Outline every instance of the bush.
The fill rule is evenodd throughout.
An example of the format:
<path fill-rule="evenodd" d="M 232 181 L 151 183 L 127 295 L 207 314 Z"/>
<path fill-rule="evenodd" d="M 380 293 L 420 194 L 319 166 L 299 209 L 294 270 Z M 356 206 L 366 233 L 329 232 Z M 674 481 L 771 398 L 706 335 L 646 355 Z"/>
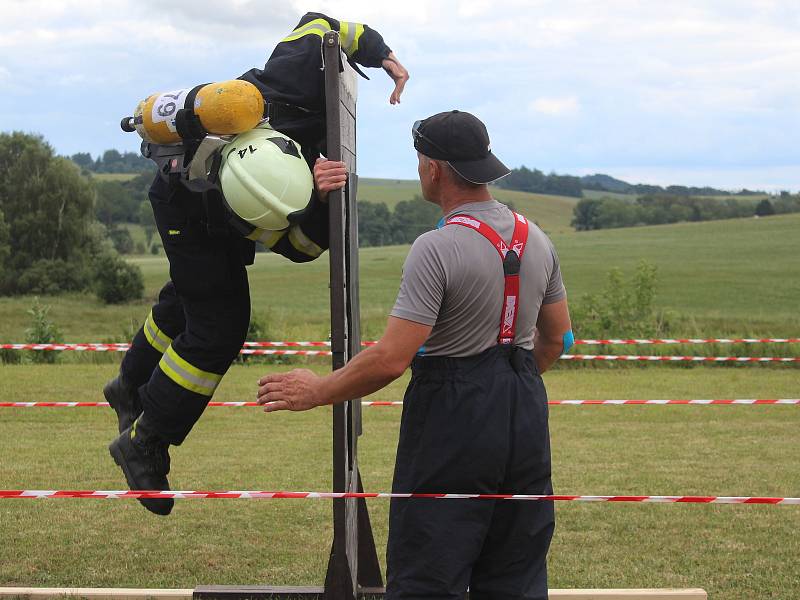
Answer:
<path fill-rule="evenodd" d="M 586 294 L 570 308 L 574 329 L 581 338 L 638 337 L 659 337 L 668 334 L 670 324 L 666 314 L 654 308 L 657 285 L 657 267 L 642 260 L 629 282 L 624 281 L 622 271 L 616 268 L 609 271 L 606 287 L 598 294 Z"/>
<path fill-rule="evenodd" d="M 134 249 L 134 242 L 129 230 L 125 227 L 111 227 L 108 231 L 108 235 L 112 242 L 117 252 L 121 254 L 131 254 Z"/>
<path fill-rule="evenodd" d="M 68 262 L 61 259 L 41 259 L 36 261 L 25 270 L 20 273 L 16 283 L 16 288 L 22 293 L 29 293 L 47 295 L 54 295 L 65 292 L 82 290 L 86 288 L 90 280 L 89 270 L 83 263 L 75 262 Z"/>
<path fill-rule="evenodd" d="M 34 302 L 31 308 L 27 312 L 31 317 L 31 326 L 25 330 L 26 339 L 26 343 L 35 344 L 50 344 L 63 342 L 63 337 L 61 332 L 54 322 L 50 320 L 49 313 L 50 307 L 41 305 L 38 298 L 34 298 Z M 55 363 L 58 357 L 58 353 L 51 351 L 30 351 L 29 356 L 30 360 L 35 363 Z"/>
<path fill-rule="evenodd" d="M 107 249 L 95 259 L 94 272 L 95 292 L 100 299 L 107 304 L 115 304 L 139 299 L 143 296 L 144 286 L 143 275 L 138 267 L 128 263 L 113 251 Z"/>

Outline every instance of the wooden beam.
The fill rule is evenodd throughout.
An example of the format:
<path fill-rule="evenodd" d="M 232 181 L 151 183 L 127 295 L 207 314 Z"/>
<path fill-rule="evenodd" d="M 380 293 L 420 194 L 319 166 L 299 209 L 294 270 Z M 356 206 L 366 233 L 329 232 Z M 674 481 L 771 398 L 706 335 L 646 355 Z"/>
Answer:
<path fill-rule="evenodd" d="M 549 599 L 572 600 L 699 600 L 707 600 L 707 593 L 702 589 L 695 589 L 583 589 L 555 589 L 549 590 Z"/>
<path fill-rule="evenodd" d="M 247 599 L 294 598 L 322 598 L 323 589 L 319 587 L 299 587 L 295 588 L 260 586 L 237 587 L 229 586 L 209 586 L 195 589 L 136 589 L 114 588 L 45 588 L 23 587 L 0 587 L 0 598 L 19 600 L 57 600 L 65 597 L 92 600 L 188 600 L 194 597 L 197 600 L 209 600 L 217 597 Z M 702 589 L 597 589 L 593 590 L 565 589 L 554 589 L 549 591 L 549 600 L 707 600 L 707 593 Z M 363 599 L 380 598 L 383 594 L 383 589 L 364 589 L 358 596 Z"/>
<path fill-rule="evenodd" d="M 22 600 L 47 600 L 67 597 L 72 598 L 85 598 L 93 600 L 187 600 L 192 598 L 193 589 L 139 589 L 117 588 L 45 588 L 23 587 L 0 587 L 0 598 L 10 598 Z"/>

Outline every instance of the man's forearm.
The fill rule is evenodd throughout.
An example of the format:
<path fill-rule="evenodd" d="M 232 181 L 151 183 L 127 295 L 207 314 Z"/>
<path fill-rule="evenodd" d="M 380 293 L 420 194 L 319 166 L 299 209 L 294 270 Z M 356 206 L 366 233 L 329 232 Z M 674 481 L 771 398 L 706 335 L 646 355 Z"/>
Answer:
<path fill-rule="evenodd" d="M 338 404 L 345 401 L 363 397 L 373 393 L 384 387 L 402 375 L 405 369 L 390 358 L 385 350 L 379 345 L 368 348 L 359 353 L 344 367 L 323 378 L 322 383 L 324 392 L 325 404 Z"/>
<path fill-rule="evenodd" d="M 537 337 L 534 342 L 534 358 L 540 374 L 548 370 L 562 354 L 563 342 L 543 339 Z"/>

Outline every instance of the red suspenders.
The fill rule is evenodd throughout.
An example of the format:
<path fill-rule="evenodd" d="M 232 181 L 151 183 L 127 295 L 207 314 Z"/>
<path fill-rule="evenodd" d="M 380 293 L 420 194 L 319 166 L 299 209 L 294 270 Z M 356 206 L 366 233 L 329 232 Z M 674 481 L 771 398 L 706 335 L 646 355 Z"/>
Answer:
<path fill-rule="evenodd" d="M 518 311 L 520 285 L 519 280 L 520 262 L 525 249 L 528 235 L 528 222 L 524 216 L 514 213 L 515 226 L 510 247 L 490 226 L 468 215 L 456 215 L 447 220 L 445 225 L 454 224 L 459 225 L 473 229 L 485 237 L 494 247 L 498 252 L 503 263 L 505 282 L 504 298 L 498 343 L 504 345 L 513 344 L 515 336 L 516 323 Z"/>

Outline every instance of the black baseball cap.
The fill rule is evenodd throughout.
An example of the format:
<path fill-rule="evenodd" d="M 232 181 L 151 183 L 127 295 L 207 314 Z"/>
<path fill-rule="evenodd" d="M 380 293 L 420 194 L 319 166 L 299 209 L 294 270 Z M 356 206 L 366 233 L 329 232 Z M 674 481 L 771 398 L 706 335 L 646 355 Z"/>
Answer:
<path fill-rule="evenodd" d="M 415 122 L 412 128 L 412 135 L 415 149 L 429 158 L 446 161 L 459 175 L 468 181 L 479 184 L 489 183 L 507 175 L 511 172 L 492 152 L 488 133 L 484 123 L 470 113 L 455 110 L 436 114 L 426 119 Z"/>

